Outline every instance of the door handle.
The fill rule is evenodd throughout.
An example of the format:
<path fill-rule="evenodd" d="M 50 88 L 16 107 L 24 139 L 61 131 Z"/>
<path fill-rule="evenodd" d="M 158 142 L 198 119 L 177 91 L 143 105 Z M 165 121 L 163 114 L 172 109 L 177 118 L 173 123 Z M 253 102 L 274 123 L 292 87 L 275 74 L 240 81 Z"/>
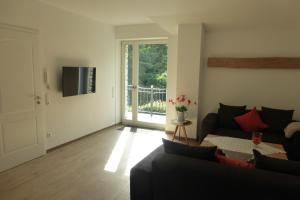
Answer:
<path fill-rule="evenodd" d="M 41 103 L 41 97 L 37 95 L 33 95 L 34 99 L 38 105 L 39 104 Z"/>
<path fill-rule="evenodd" d="M 41 97 L 37 95 L 34 96 L 35 100 L 41 100 Z"/>

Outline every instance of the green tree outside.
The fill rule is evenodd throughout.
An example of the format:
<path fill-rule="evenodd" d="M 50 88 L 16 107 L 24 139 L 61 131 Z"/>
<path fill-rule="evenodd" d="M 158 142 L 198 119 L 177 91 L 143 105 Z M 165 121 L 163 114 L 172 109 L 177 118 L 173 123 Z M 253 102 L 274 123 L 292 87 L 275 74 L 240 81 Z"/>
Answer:
<path fill-rule="evenodd" d="M 139 45 L 139 86 L 144 87 L 151 87 L 151 85 L 158 88 L 166 88 L 167 74 L 167 48 L 168 48 L 166 44 L 143 44 Z"/>
<path fill-rule="evenodd" d="M 139 87 L 150 87 L 152 85 L 157 88 L 166 88 L 167 80 L 167 54 L 168 46 L 165 44 L 140 44 L 139 47 Z M 132 85 L 132 45 L 128 45 L 128 85 Z"/>

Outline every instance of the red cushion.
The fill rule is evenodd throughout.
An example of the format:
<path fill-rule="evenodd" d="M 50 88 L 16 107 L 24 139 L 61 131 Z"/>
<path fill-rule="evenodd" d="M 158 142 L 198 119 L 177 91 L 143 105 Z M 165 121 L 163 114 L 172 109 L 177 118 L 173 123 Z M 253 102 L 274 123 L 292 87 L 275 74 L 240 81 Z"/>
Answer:
<path fill-rule="evenodd" d="M 217 161 L 222 164 L 234 167 L 249 168 L 255 168 L 255 165 L 254 164 L 242 161 L 230 158 L 229 158 L 224 155 L 217 154 L 216 157 Z"/>
<path fill-rule="evenodd" d="M 256 109 L 256 107 L 255 106 L 252 110 L 243 115 L 235 117 L 234 120 L 238 123 L 242 130 L 247 132 L 260 131 L 266 128 L 268 128 L 268 125 L 263 122 L 259 114 Z"/>

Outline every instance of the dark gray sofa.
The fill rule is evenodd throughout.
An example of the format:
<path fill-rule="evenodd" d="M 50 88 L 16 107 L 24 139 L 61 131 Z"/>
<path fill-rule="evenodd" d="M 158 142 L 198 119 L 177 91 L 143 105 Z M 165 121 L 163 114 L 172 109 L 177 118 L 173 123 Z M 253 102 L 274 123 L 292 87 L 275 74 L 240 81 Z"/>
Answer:
<path fill-rule="evenodd" d="M 220 127 L 219 122 L 219 117 L 217 113 L 208 113 L 205 117 L 202 122 L 201 131 L 197 132 L 197 137 L 200 142 L 208 135 L 206 134 L 213 134 L 222 136 L 226 136 L 247 139 L 251 139 L 252 135 L 250 133 L 246 133 L 240 129 L 232 129 L 224 128 Z M 292 138 L 289 139 L 285 138 L 284 133 L 278 134 L 268 132 L 268 133 L 263 134 L 263 141 L 266 142 L 274 143 L 283 144 L 284 147 L 288 157 L 291 160 L 300 160 L 300 131 L 294 134 Z"/>
<path fill-rule="evenodd" d="M 166 200 L 221 199 L 270 199 L 274 200 L 285 199 L 295 199 L 299 196 L 298 191 L 300 191 L 300 177 L 286 174 L 257 169 L 252 169 L 236 168 L 219 164 L 215 162 L 191 158 L 187 157 L 164 153 L 164 148 L 161 146 L 154 151 L 131 169 L 130 180 L 130 192 L 131 200 Z"/>

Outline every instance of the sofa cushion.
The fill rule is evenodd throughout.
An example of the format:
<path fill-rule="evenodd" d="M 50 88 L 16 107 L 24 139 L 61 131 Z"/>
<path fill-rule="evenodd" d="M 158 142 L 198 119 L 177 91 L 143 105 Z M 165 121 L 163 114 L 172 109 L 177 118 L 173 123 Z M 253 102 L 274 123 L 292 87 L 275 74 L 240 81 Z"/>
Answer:
<path fill-rule="evenodd" d="M 253 153 L 254 155 L 256 168 L 261 169 L 273 171 L 281 173 L 284 173 L 292 175 L 300 176 L 300 161 L 294 161 L 279 159 L 273 158 L 266 156 L 263 155 L 258 151 L 254 149 L 253 148 Z"/>
<path fill-rule="evenodd" d="M 263 122 L 255 107 L 252 110 L 240 116 L 235 117 L 234 119 L 239 125 L 243 131 L 247 132 L 260 131 L 268 127 L 268 125 Z"/>
<path fill-rule="evenodd" d="M 292 122 L 292 119 L 294 110 L 283 110 L 270 108 L 266 107 L 262 107 L 262 118 L 265 123 L 269 126 L 267 129 L 267 131 L 271 133 L 282 134 L 287 125 L 291 122 Z"/>
<path fill-rule="evenodd" d="M 246 112 L 246 106 L 231 106 L 220 103 L 220 106 L 218 112 L 219 119 L 219 123 L 220 127 L 224 128 L 239 129 L 239 126 L 234 120 L 235 117 L 242 115 Z"/>
<path fill-rule="evenodd" d="M 216 146 L 210 147 L 195 147 L 170 141 L 162 138 L 164 147 L 166 153 L 174 154 L 184 156 L 195 158 L 203 159 L 208 160 L 215 160 L 215 155 L 217 148 Z"/>

